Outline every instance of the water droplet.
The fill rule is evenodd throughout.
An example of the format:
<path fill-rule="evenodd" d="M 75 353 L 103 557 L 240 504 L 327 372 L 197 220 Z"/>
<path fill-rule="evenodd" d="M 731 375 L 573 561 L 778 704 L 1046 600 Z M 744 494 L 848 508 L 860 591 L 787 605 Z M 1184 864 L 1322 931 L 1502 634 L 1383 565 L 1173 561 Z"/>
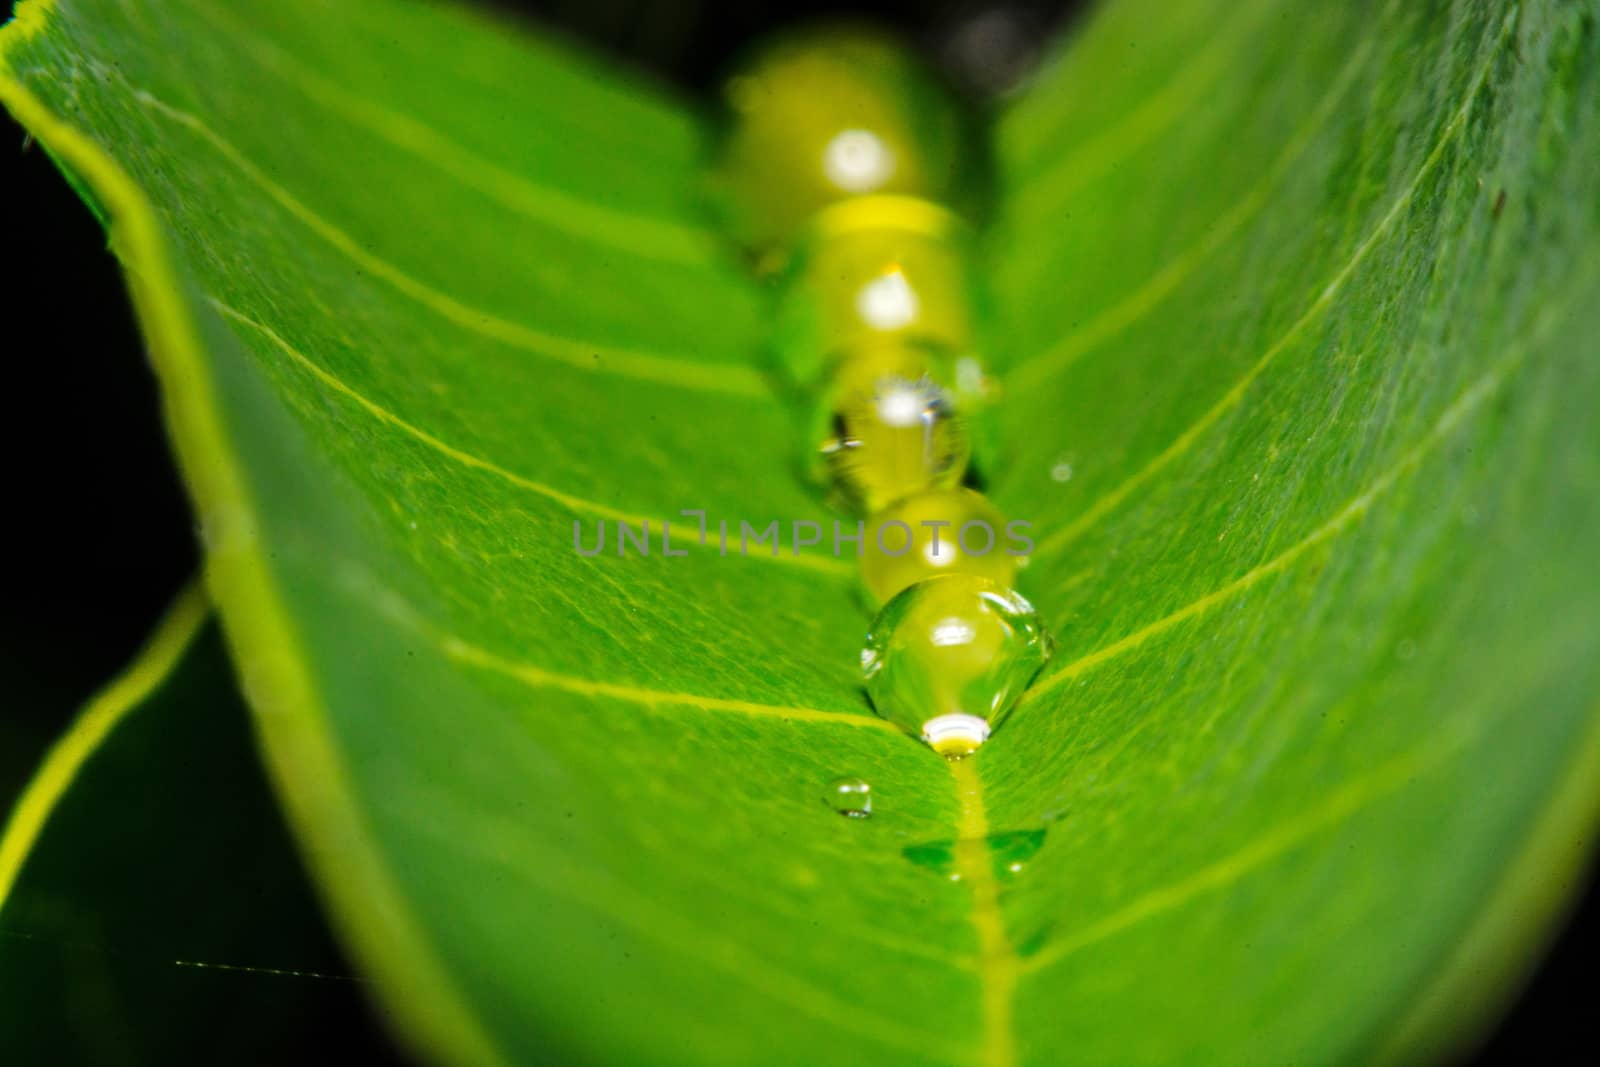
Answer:
<path fill-rule="evenodd" d="M 1058 483 L 1064 483 L 1070 481 L 1074 473 L 1073 465 L 1066 456 L 1061 456 L 1052 467 L 1050 473 L 1051 479 Z"/>
<path fill-rule="evenodd" d="M 967 470 L 970 448 L 964 422 L 955 416 L 942 355 L 925 345 L 895 341 L 856 351 L 838 366 L 812 422 L 819 461 L 817 475 L 828 482 L 842 510 L 871 514 L 902 497 L 935 487 L 956 485 Z"/>
<path fill-rule="evenodd" d="M 878 713 L 949 758 L 962 758 L 983 744 L 1051 654 L 1052 641 L 1031 606 L 1018 594 L 983 578 L 960 574 L 919 581 L 886 603 L 871 626 L 863 659 L 866 689 Z"/>
<path fill-rule="evenodd" d="M 871 29 L 815 28 L 780 37 L 748 56 L 727 82 L 728 122 L 724 125 L 716 169 L 719 198 L 726 200 L 729 230 L 768 270 L 781 266 L 788 247 L 820 210 L 867 193 L 887 192 L 938 203 L 966 203 L 968 190 L 985 171 L 973 162 L 979 154 L 970 124 L 963 121 L 942 82 L 915 55 L 889 37 Z"/>
<path fill-rule="evenodd" d="M 948 574 L 974 575 L 1008 587 L 1016 576 L 1016 561 L 1005 518 L 983 495 L 966 488 L 946 488 L 917 493 L 880 512 L 869 522 L 861 567 L 862 580 L 879 602 L 886 601 L 918 581 Z"/>
<path fill-rule="evenodd" d="M 971 397 L 965 390 L 974 370 L 982 370 L 968 354 L 976 347 L 970 262 L 960 219 L 934 204 L 908 199 L 867 197 L 846 199 L 817 213 L 795 246 L 781 282 L 772 338 L 774 352 L 799 386 L 811 392 L 840 364 L 879 358 L 873 349 L 890 342 L 926 351 L 938 365 L 935 379 L 951 393 L 964 414 L 973 406 Z"/>
<path fill-rule="evenodd" d="M 825 791 L 824 800 L 832 810 L 847 818 L 868 818 L 872 809 L 870 784 L 862 779 L 854 777 L 841 777 L 830 782 Z"/>

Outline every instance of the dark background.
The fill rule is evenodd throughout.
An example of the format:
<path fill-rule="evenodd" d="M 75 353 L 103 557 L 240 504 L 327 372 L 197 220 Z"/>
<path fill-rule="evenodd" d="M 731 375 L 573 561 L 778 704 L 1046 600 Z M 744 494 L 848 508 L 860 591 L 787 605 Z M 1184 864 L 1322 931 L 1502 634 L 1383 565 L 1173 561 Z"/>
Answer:
<path fill-rule="evenodd" d="M 87 698 L 126 663 L 198 563 L 192 519 L 168 453 L 155 389 L 118 271 L 100 229 L 42 153 L 9 118 L 0 118 L 0 195 L 5 208 L 0 284 L 7 401 L 0 424 L 0 455 L 7 457 L 8 574 L 0 607 L 0 802 L 8 805 L 45 748 Z M 692 93 L 710 96 L 719 72 L 742 45 L 816 11 L 796 3 L 757 3 L 500 0 L 498 7 L 560 27 L 560 31 L 647 68 Z M 981 95 L 1001 91 L 1030 60 L 1036 43 L 1072 24 L 1081 3 L 1028 4 L 916 3 L 881 0 L 823 12 L 864 14 L 899 28 L 961 84 Z M 1600 1029 L 1594 1021 L 1595 951 L 1600 945 L 1600 894 L 1592 885 L 1553 950 L 1471 1063 L 1552 1062 L 1552 1050 L 1567 1049 L 1560 1062 L 1600 1062 Z M 370 1019 L 349 1011 L 343 1029 L 303 1057 L 316 1062 L 342 1046 L 372 1052 L 383 1045 Z"/>

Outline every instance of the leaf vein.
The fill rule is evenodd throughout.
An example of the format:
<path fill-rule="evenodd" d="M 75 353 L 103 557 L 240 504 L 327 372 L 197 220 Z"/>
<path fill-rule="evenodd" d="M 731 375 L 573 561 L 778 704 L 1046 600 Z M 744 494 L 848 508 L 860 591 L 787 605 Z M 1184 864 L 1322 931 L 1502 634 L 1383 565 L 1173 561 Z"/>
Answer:
<path fill-rule="evenodd" d="M 1183 114 L 1194 101 L 1203 97 L 1204 87 L 1229 69 L 1237 57 L 1235 48 L 1275 4 L 1258 2 L 1206 50 L 1196 52 L 1164 86 L 1117 122 L 1090 138 L 1075 151 L 1050 164 L 1044 174 L 1033 181 L 1023 195 L 1026 208 L 1040 201 L 1059 203 L 1110 170 Z M 1060 184 L 1052 187 L 1049 182 L 1064 176 Z"/>
<path fill-rule="evenodd" d="M 1154 637 L 1250 589 L 1261 580 L 1281 572 L 1313 548 L 1337 536 L 1360 520 L 1402 477 L 1418 467 L 1429 454 L 1504 384 L 1511 371 L 1525 359 L 1529 351 L 1559 319 L 1559 312 L 1541 316 L 1540 327 L 1477 380 L 1452 403 L 1424 436 L 1361 492 L 1300 541 L 1227 584 L 1144 627 L 1061 667 L 1027 692 L 1022 701 L 1029 704 L 1051 690 L 1124 653 L 1136 649 Z"/>
<path fill-rule="evenodd" d="M 431 126 L 358 95 L 316 71 L 232 18 L 203 4 L 188 4 L 186 9 L 227 32 L 261 65 L 297 87 L 309 98 L 463 184 L 493 198 L 514 211 L 572 235 L 634 255 L 683 265 L 714 266 L 717 258 L 703 229 L 622 211 L 536 183 L 455 142 Z"/>
<path fill-rule="evenodd" d="M 588 679 L 513 660 L 483 648 L 430 622 L 396 593 L 386 588 L 363 567 L 349 563 L 342 574 L 346 586 L 367 596 L 383 615 L 431 642 L 448 657 L 463 664 L 511 678 L 533 688 L 557 689 L 582 696 L 606 698 L 634 704 L 653 710 L 663 706 L 681 706 L 758 718 L 794 722 L 820 722 L 881 731 L 905 738 L 902 730 L 877 715 L 771 704 L 740 699 L 712 697 Z"/>
<path fill-rule="evenodd" d="M 1514 12 L 1505 18 L 1495 45 L 1477 70 L 1463 101 L 1447 123 L 1416 175 L 1352 255 L 1287 331 L 1279 337 L 1230 389 L 1205 413 L 1141 469 L 1101 497 L 1073 521 L 1040 543 L 1039 554 L 1055 553 L 1073 541 L 1174 460 L 1187 453 L 1200 438 L 1243 400 L 1253 383 L 1320 313 L 1327 309 L 1350 276 L 1395 224 L 1464 124 L 1515 21 Z"/>
<path fill-rule="evenodd" d="M 1031 974 L 1051 966 L 1081 950 L 1174 909 L 1207 892 L 1226 888 L 1321 831 L 1338 825 L 1360 813 L 1365 808 L 1414 780 L 1417 776 L 1453 753 L 1470 739 L 1466 731 L 1458 731 L 1444 742 L 1392 759 L 1380 769 L 1340 788 L 1325 802 L 1275 826 L 1242 847 L 1184 879 L 1142 895 L 1117 911 L 1027 958 L 1022 964 L 1023 973 Z"/>
<path fill-rule="evenodd" d="M 1095 315 L 1089 322 L 1069 333 L 1044 353 L 1016 365 L 1006 375 L 1007 388 L 1024 394 L 1150 313 L 1267 203 L 1270 196 L 1312 140 L 1322 130 L 1373 50 L 1374 40 L 1369 36 L 1354 50 L 1304 124 L 1291 137 L 1258 182 L 1207 230 L 1206 236 L 1172 258 L 1135 291 Z"/>
<path fill-rule="evenodd" d="M 904 736 L 898 727 L 874 715 L 770 704 L 739 699 L 710 697 L 690 693 L 659 690 L 569 676 L 532 665 L 508 660 L 457 637 L 442 634 L 439 639 L 442 651 L 455 661 L 508 677 L 534 688 L 552 688 L 582 696 L 614 699 L 654 710 L 664 706 L 679 706 L 793 723 L 804 722 L 823 723 L 875 730 Z"/>
<path fill-rule="evenodd" d="M 546 333 L 465 303 L 417 279 L 361 246 L 355 239 L 318 214 L 267 175 L 236 148 L 191 113 L 167 104 L 146 90 L 128 86 L 134 101 L 194 133 L 290 214 L 336 250 L 407 297 L 465 330 L 590 372 L 648 381 L 692 391 L 770 398 L 772 394 L 760 372 L 741 364 L 713 365 L 581 341 Z"/>
<path fill-rule="evenodd" d="M 520 488 L 540 495 L 570 509 L 632 524 L 648 523 L 658 528 L 664 526 L 664 520 L 607 506 L 530 479 L 443 441 L 372 400 L 312 359 L 296 349 L 272 329 L 215 297 L 206 295 L 207 302 L 225 317 L 258 333 L 329 388 L 346 397 L 374 417 L 461 465 L 497 476 Z M 852 572 L 842 561 L 816 555 L 779 553 L 775 555 L 744 554 L 739 557 L 801 567 L 844 578 Z M 710 548 L 696 540 L 687 542 L 687 547 Z"/>

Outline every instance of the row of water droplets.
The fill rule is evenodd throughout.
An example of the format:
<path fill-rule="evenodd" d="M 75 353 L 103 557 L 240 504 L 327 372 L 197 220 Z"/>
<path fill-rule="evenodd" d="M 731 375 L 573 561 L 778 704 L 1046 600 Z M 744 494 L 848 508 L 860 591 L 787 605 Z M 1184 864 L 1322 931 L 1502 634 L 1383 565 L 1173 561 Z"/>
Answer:
<path fill-rule="evenodd" d="M 980 356 L 982 309 L 970 245 L 983 167 L 971 124 L 934 78 L 897 44 L 868 30 L 831 28 L 790 35 L 754 55 L 728 83 L 729 116 L 715 175 L 729 228 L 778 297 L 773 344 L 788 379 L 811 403 L 809 471 L 837 508 L 867 519 L 859 573 L 876 611 L 860 657 L 866 688 L 877 712 L 950 759 L 964 758 L 984 743 L 1049 657 L 1052 641 L 1031 605 L 1012 588 L 1031 541 L 968 484 L 995 459 L 989 416 L 997 392 Z M 870 814 L 870 787 L 850 778 L 829 785 L 829 804 L 846 816 Z"/>

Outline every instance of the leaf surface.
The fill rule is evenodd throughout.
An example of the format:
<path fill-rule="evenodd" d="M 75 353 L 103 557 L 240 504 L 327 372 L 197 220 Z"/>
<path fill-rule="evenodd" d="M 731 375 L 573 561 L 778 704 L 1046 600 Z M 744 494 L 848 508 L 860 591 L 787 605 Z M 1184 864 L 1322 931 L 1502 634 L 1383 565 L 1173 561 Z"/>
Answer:
<path fill-rule="evenodd" d="M 1591 358 L 1600 279 L 1600 57 L 1595 4 L 1108 4 L 996 126 L 1002 213 L 988 246 L 1006 451 L 991 480 L 996 502 L 1033 525 L 1039 549 L 1021 584 L 1058 633 L 1058 660 L 978 758 L 950 766 L 870 715 L 853 672 L 865 617 L 849 567 L 824 552 L 772 558 L 691 545 L 683 557 L 579 556 L 572 524 L 624 517 L 731 523 L 829 519 L 795 475 L 795 417 L 760 371 L 764 306 L 702 221 L 702 120 L 684 105 L 572 53 L 442 7 L 181 2 L 136 12 L 108 0 L 34 0 L 6 32 L 0 96 L 101 205 L 134 287 L 210 552 L 209 579 L 282 792 L 342 926 L 417 1037 L 454 1061 L 1011 1063 L 1336 1060 L 1417 1055 L 1466 1034 L 1552 909 L 1593 823 L 1600 756 L 1600 596 L 1588 570 L 1600 546 L 1600 366 Z M 873 782 L 874 817 L 841 821 L 821 804 L 823 785 L 844 773 Z"/>

